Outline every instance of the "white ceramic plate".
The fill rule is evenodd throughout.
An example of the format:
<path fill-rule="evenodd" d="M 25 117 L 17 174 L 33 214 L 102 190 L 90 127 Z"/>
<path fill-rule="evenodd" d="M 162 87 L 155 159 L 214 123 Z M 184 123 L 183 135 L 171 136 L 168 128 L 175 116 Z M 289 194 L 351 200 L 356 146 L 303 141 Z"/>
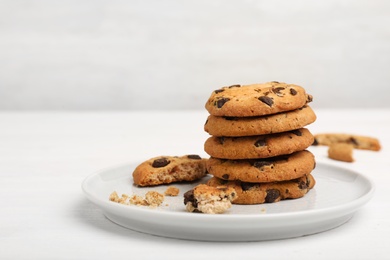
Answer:
<path fill-rule="evenodd" d="M 105 216 L 113 222 L 130 229 L 155 235 L 182 239 L 216 241 L 254 241 L 278 239 L 296 237 L 318 233 L 340 226 L 349 220 L 357 210 L 371 198 L 374 190 L 372 182 L 364 176 L 354 171 L 322 163 L 317 163 L 317 167 L 312 173 L 316 181 L 316 186 L 302 198 L 294 200 L 287 200 L 276 203 L 255 205 L 235 205 L 223 214 L 216 215 L 186 212 L 183 200 L 183 194 L 197 184 L 172 184 L 180 189 L 179 197 L 166 197 L 163 205 L 156 208 L 141 206 L 117 204 L 108 200 L 109 196 L 112 192 L 143 195 L 150 190 L 154 190 L 163 193 L 168 186 L 163 186 L 140 188 L 133 185 L 131 176 L 135 165 L 127 165 L 99 172 L 86 178 L 82 185 L 83 190 L 88 199 L 101 208 Z"/>

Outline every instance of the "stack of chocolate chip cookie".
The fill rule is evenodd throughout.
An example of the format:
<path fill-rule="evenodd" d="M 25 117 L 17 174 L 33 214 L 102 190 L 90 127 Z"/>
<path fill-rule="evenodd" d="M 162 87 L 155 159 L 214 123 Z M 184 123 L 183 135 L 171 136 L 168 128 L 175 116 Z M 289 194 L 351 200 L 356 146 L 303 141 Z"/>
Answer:
<path fill-rule="evenodd" d="M 213 186 L 225 185 L 234 187 L 238 196 L 232 203 L 239 204 L 255 204 L 276 202 L 285 199 L 301 198 L 316 184 L 311 172 L 315 166 L 315 158 L 307 149 L 315 139 L 308 129 L 304 127 L 316 121 L 316 115 L 308 105 L 312 100 L 312 96 L 306 93 L 305 89 L 297 85 L 275 82 L 270 82 L 264 84 L 242 85 L 235 85 L 214 90 L 206 104 L 206 109 L 210 114 L 203 129 L 211 135 L 206 141 L 204 145 L 205 152 L 211 156 L 206 165 L 208 172 L 214 176 L 208 181 L 208 185 Z"/>

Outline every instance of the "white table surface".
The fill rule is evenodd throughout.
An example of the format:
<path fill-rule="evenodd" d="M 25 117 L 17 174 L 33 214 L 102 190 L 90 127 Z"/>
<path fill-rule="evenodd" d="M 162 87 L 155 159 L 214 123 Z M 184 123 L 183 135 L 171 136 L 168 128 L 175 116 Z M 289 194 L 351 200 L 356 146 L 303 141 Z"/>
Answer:
<path fill-rule="evenodd" d="M 202 129 L 207 116 L 207 111 L 192 111 L 106 112 L 0 112 L 0 259 L 193 259 L 217 257 L 219 259 L 247 259 L 252 256 L 263 259 L 390 259 L 390 191 L 390 152 L 390 109 L 384 110 L 326 110 L 316 109 L 318 120 L 308 127 L 313 133 L 326 132 L 343 132 L 374 136 L 380 139 L 383 149 L 379 152 L 354 150 L 355 163 L 347 163 L 328 160 L 326 147 L 310 147 L 318 161 L 334 164 L 358 171 L 371 178 L 377 187 L 374 196 L 364 207 L 360 208 L 349 222 L 333 230 L 300 238 L 273 241 L 229 243 L 189 241 L 152 236 L 120 227 L 104 217 L 101 210 L 87 200 L 81 189 L 81 183 L 89 175 L 102 169 L 133 162 L 139 162 L 158 155 L 177 155 L 195 153 L 205 156 L 202 145 L 208 136 Z M 340 196 L 349 191 L 340 189 Z"/>

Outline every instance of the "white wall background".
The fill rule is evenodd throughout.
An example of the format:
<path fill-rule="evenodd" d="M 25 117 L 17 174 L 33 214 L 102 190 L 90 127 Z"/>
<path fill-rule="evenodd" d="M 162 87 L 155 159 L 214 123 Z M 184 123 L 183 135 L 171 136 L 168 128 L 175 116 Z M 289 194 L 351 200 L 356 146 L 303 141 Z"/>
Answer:
<path fill-rule="evenodd" d="M 314 107 L 389 107 L 390 89 L 390 0 L 320 0 L 316 1 L 208 0 L 187 1 L 173 0 L 94 0 L 81 0 L 60 1 L 46 0 L 27 1 L 18 0 L 0 0 L 0 109 L 7 110 L 42 109 L 202 109 L 208 97 L 213 90 L 225 85 L 246 84 L 276 80 L 303 85 L 315 98 Z"/>

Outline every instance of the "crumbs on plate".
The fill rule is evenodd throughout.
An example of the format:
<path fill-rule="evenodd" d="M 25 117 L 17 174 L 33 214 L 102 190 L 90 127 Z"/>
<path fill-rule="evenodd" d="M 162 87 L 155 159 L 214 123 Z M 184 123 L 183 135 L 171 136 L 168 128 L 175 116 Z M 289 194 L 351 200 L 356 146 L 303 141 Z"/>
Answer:
<path fill-rule="evenodd" d="M 154 207 L 160 206 L 163 202 L 164 200 L 164 195 L 159 193 L 155 191 L 150 191 L 146 193 L 144 197 L 138 195 L 134 195 L 130 196 L 126 194 L 122 194 L 121 196 L 118 195 L 116 191 L 115 191 L 110 194 L 109 199 L 110 201 L 115 202 L 120 204 L 129 205 L 145 206 Z"/>
<path fill-rule="evenodd" d="M 172 186 L 168 187 L 164 194 L 167 196 L 178 196 L 180 190 L 176 187 L 175 186 Z"/>
<path fill-rule="evenodd" d="M 166 189 L 166 191 L 162 194 L 156 191 L 148 191 L 145 195 L 144 197 L 137 195 L 133 195 L 123 194 L 122 193 L 120 197 L 116 191 L 115 191 L 110 194 L 109 199 L 110 201 L 115 202 L 120 204 L 129 205 L 145 206 L 154 207 L 160 206 L 163 202 L 165 198 L 165 196 L 178 196 L 178 195 L 180 191 L 177 187 L 173 186 L 171 186 Z"/>

